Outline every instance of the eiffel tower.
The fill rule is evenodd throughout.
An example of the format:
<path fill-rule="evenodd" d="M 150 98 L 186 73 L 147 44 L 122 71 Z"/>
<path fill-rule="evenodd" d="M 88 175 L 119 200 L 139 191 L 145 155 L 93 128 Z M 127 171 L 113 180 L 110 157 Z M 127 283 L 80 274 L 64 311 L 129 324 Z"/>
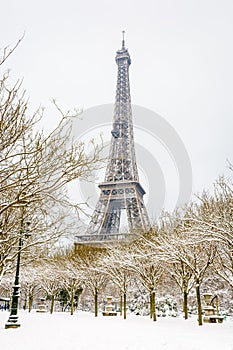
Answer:
<path fill-rule="evenodd" d="M 84 244 L 122 240 L 126 240 L 137 231 L 144 232 L 150 228 L 149 219 L 143 199 L 145 192 L 139 181 L 138 171 L 136 161 L 134 142 L 131 103 L 129 77 L 129 67 L 131 63 L 130 55 L 125 47 L 124 32 L 123 30 L 122 48 L 117 51 L 116 58 L 118 69 L 116 94 L 110 149 L 104 182 L 98 185 L 101 192 L 90 222 L 84 235 L 76 236 L 76 243 Z M 128 225 L 128 232 L 120 232 L 120 228 L 123 217 L 123 212 Z"/>

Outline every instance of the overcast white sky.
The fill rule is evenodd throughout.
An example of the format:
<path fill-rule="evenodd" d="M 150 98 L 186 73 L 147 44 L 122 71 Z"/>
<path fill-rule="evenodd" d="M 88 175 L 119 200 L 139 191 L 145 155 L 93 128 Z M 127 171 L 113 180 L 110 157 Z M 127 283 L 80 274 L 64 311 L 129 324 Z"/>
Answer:
<path fill-rule="evenodd" d="M 130 78 L 132 103 L 151 109 L 167 120 L 181 137 L 189 154 L 192 164 L 194 180 L 194 191 L 201 191 L 204 187 L 209 188 L 218 175 L 226 172 L 226 159 L 232 160 L 233 98 L 233 0 L 156 0 L 132 1 L 122 0 L 110 1 L 104 0 L 92 1 L 70 0 L 62 1 L 48 0 L 32 1 L 26 0 L 16 1 L 8 0 L 1 3 L 1 18 L 0 25 L 1 41 L 0 46 L 13 45 L 25 30 L 25 38 L 15 54 L 9 59 L 5 68 L 11 68 L 13 78 L 24 78 L 24 87 L 30 97 L 31 106 L 35 108 L 40 104 L 46 107 L 44 125 L 48 127 L 56 124 L 57 112 L 51 108 L 51 98 L 56 97 L 63 109 L 78 108 L 87 108 L 107 103 L 114 103 L 116 76 L 115 52 L 120 46 L 122 29 L 126 30 L 126 43 L 132 59 L 130 70 Z"/>

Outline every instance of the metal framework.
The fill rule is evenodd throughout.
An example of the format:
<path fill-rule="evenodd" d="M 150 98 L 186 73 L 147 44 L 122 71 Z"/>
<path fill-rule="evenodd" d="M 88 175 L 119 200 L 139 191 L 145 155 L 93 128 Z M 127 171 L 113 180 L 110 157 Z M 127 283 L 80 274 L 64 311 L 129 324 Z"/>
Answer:
<path fill-rule="evenodd" d="M 139 182 L 134 143 L 130 90 L 129 77 L 129 67 L 131 63 L 130 55 L 125 47 L 124 32 L 123 33 L 122 48 L 116 52 L 116 61 L 118 68 L 117 85 L 115 103 L 110 151 L 105 176 L 104 182 L 98 185 L 101 191 L 100 196 L 90 222 L 84 235 L 77 237 L 77 243 L 100 242 L 120 240 L 124 240 L 130 238 L 133 232 L 148 230 L 150 225 L 148 216 L 143 199 L 145 192 Z M 128 232 L 120 232 L 121 217 L 123 211 L 125 211 L 128 225 Z"/>

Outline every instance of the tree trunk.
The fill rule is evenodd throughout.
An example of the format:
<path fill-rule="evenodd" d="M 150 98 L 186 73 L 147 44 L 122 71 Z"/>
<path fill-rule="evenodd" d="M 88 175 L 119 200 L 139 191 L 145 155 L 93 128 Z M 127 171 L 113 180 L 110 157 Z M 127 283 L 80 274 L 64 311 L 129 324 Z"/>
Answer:
<path fill-rule="evenodd" d="M 201 325 L 202 325 L 202 309 L 201 302 L 200 287 L 200 283 L 199 278 L 196 278 L 196 296 L 197 300 L 198 314 L 198 324 Z"/>
<path fill-rule="evenodd" d="M 150 290 L 150 317 L 151 319 L 153 314 L 152 313 L 152 307 L 153 309 L 152 302 L 152 293 Z"/>
<path fill-rule="evenodd" d="M 72 289 L 71 294 L 71 305 L 70 314 L 73 315 L 74 313 L 74 289 Z"/>
<path fill-rule="evenodd" d="M 151 308 L 151 313 L 153 321 L 156 321 L 157 320 L 156 315 L 156 304 L 155 295 L 155 291 L 154 289 L 151 293 L 151 306 L 152 310 Z"/>
<path fill-rule="evenodd" d="M 120 294 L 120 316 L 122 316 L 123 300 L 121 299 L 123 299 L 122 296 L 122 294 Z"/>
<path fill-rule="evenodd" d="M 29 300 L 28 305 L 29 303 L 29 307 L 28 311 L 31 312 L 33 303 L 33 295 L 30 294 L 29 296 Z"/>
<path fill-rule="evenodd" d="M 186 290 L 184 290 L 183 293 L 183 306 L 184 318 L 185 320 L 188 319 L 188 294 Z"/>
<path fill-rule="evenodd" d="M 50 314 L 52 314 L 54 310 L 54 306 L 55 296 L 53 293 L 51 296 L 51 303 L 50 310 Z"/>
<path fill-rule="evenodd" d="M 94 305 L 95 313 L 95 317 L 99 316 L 98 315 L 98 290 L 99 289 L 95 288 L 94 300 L 95 306 Z"/>
<path fill-rule="evenodd" d="M 124 319 L 126 319 L 126 308 L 127 304 L 126 291 L 124 291 L 123 298 L 123 303 L 124 315 Z"/>
<path fill-rule="evenodd" d="M 24 300 L 23 309 L 26 310 L 27 306 L 27 295 L 26 295 Z"/>

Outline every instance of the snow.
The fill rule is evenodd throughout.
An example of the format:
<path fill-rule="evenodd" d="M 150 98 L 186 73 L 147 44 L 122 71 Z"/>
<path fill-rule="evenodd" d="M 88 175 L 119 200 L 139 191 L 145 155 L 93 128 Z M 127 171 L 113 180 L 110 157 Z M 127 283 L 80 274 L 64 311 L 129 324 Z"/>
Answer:
<path fill-rule="evenodd" d="M 51 315 L 48 313 L 37 313 L 33 310 L 30 314 L 26 311 L 20 311 L 19 316 L 21 327 L 17 329 L 3 329 L 8 317 L 9 313 L 4 311 L 0 313 L 0 348 L 4 350 L 44 350 L 51 349 L 62 350 L 66 349 L 71 350 L 75 350 L 79 349 L 84 350 L 103 350 L 107 349 L 116 350 L 201 350 L 233 350 L 233 321 L 230 317 L 221 324 L 204 324 L 198 327 L 196 317 L 193 317 L 186 321 L 182 317 L 174 318 L 170 317 L 160 318 L 155 322 L 151 321 L 148 317 L 129 315 L 126 320 L 122 319 L 119 315 L 115 317 L 103 317 L 101 313 L 96 319 L 92 313 L 78 311 L 72 316 L 67 313 L 55 313 Z"/>

